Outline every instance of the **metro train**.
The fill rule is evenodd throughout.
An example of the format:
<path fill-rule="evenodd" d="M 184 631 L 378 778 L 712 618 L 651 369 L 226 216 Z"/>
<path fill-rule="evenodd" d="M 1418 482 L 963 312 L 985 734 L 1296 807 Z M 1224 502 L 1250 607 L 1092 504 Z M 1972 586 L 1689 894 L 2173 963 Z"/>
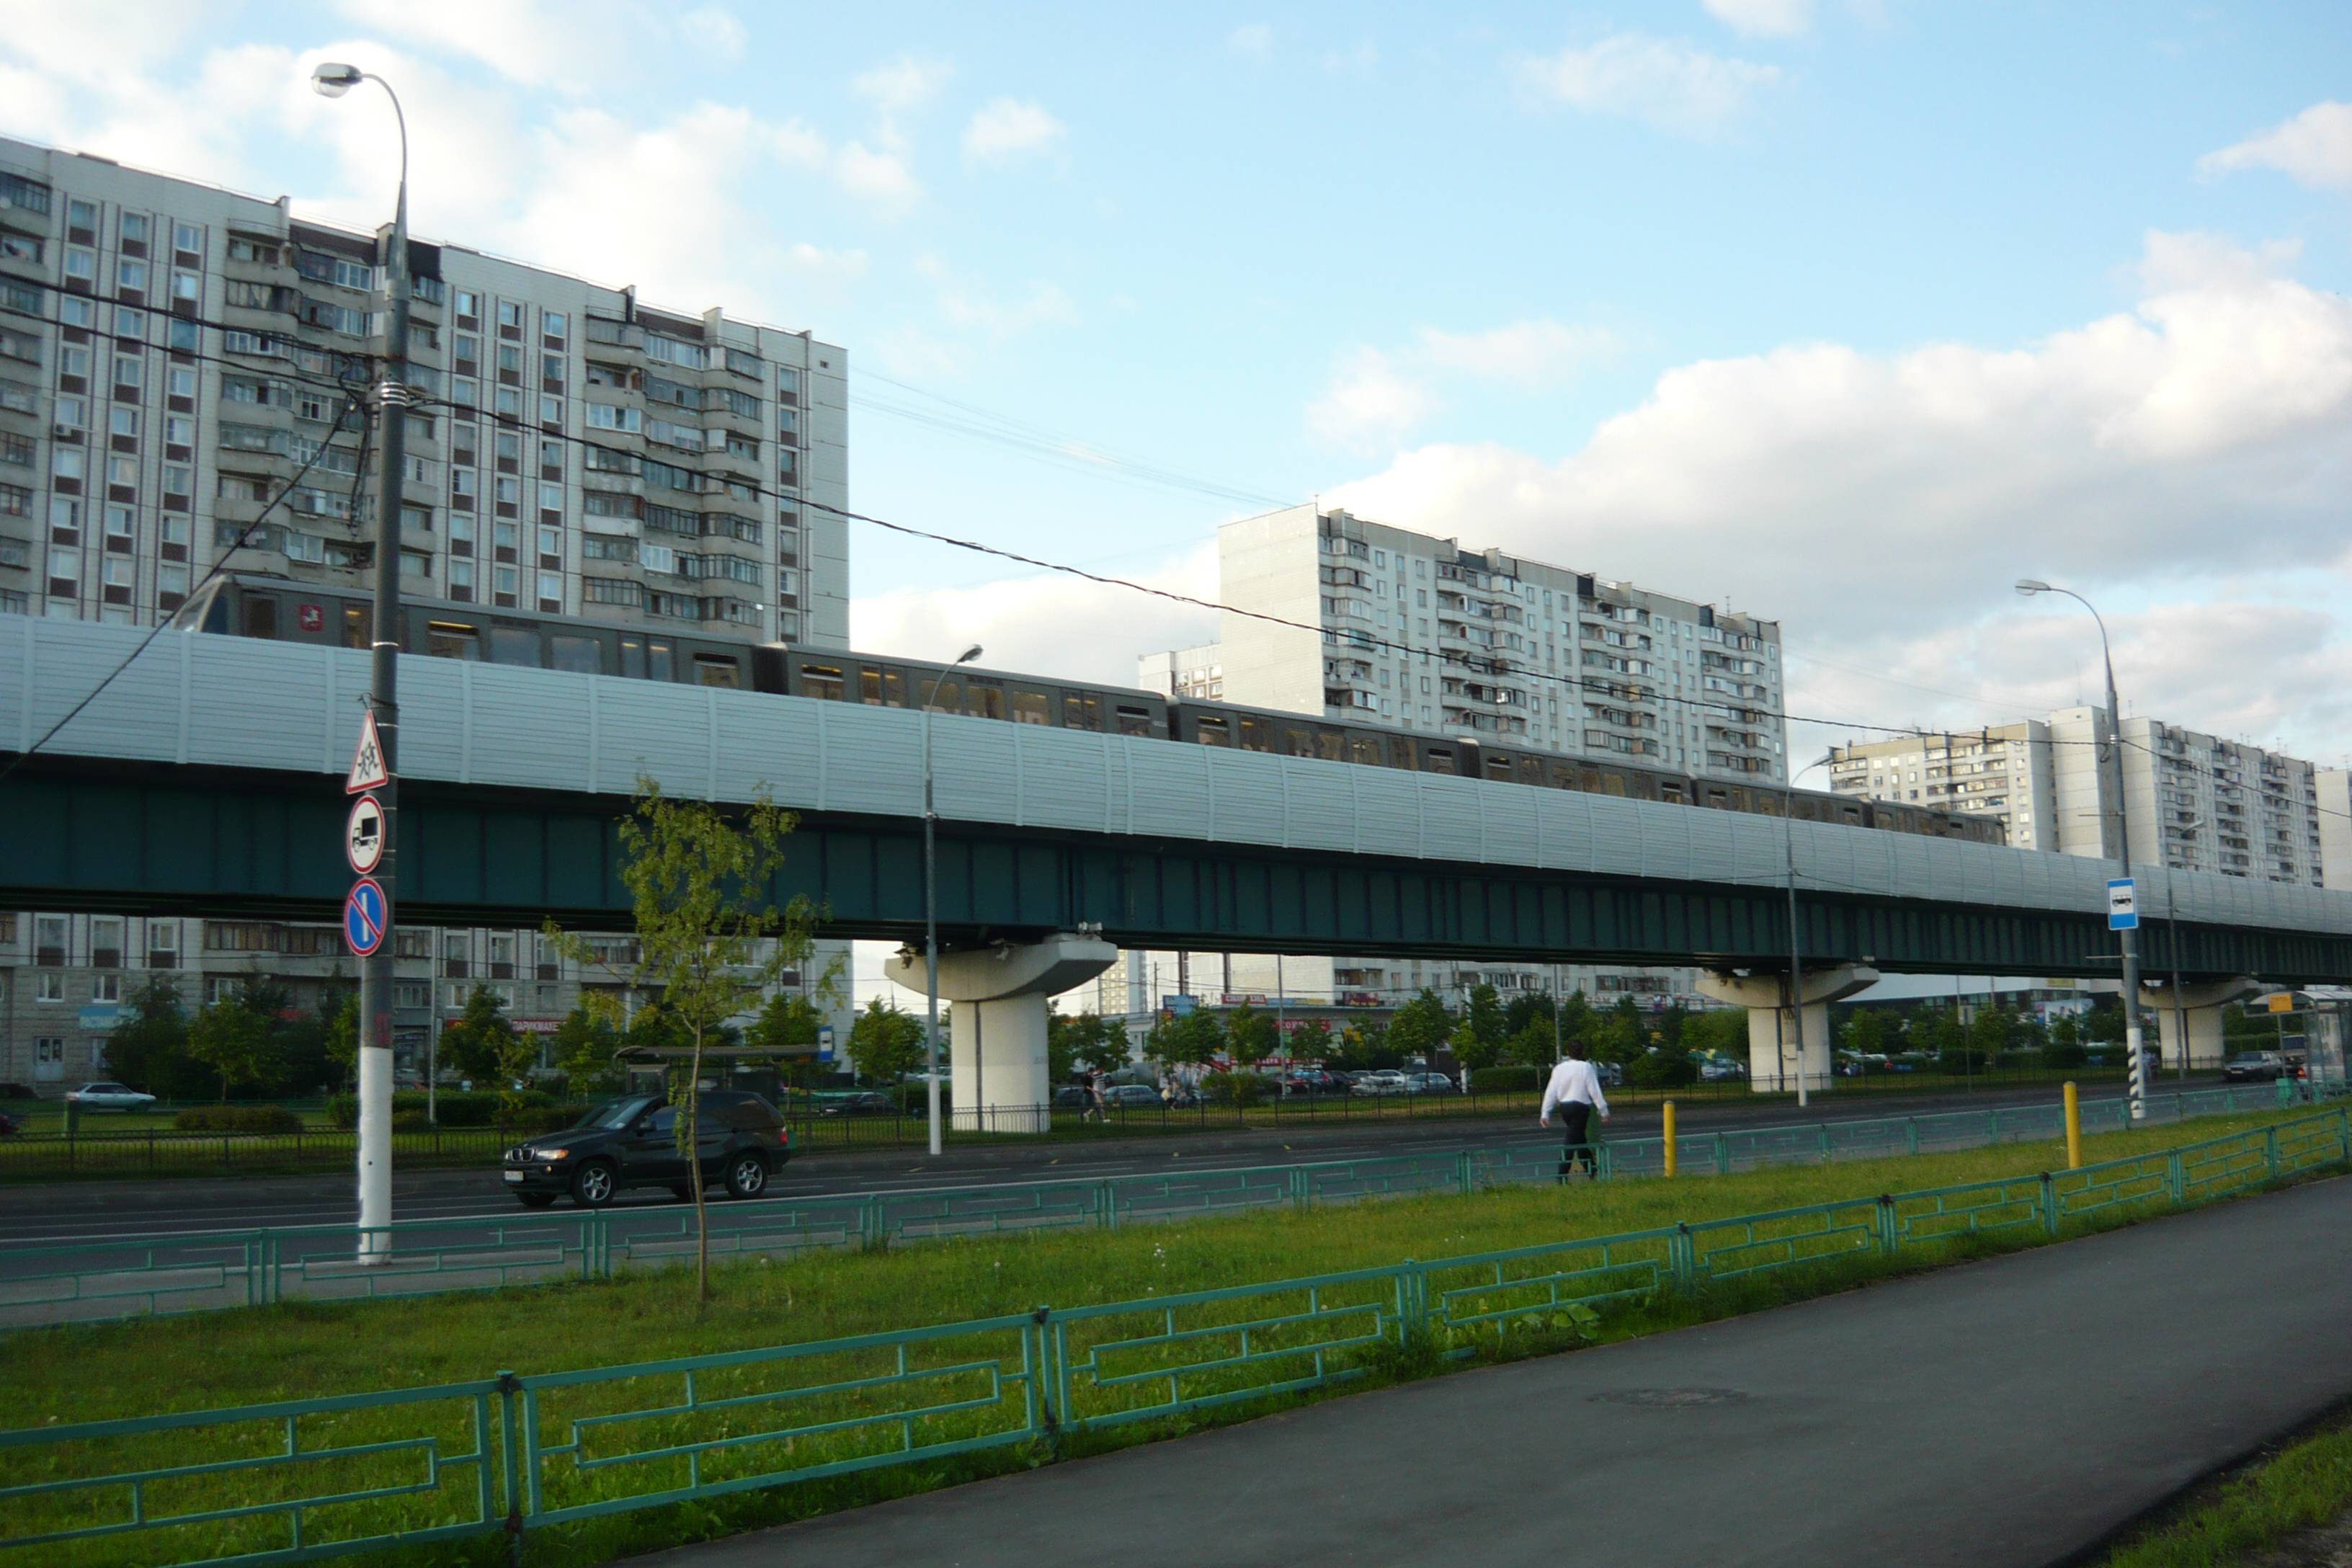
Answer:
<path fill-rule="evenodd" d="M 1900 804 L 1701 777 L 1622 760 L 1566 755 L 1488 741 L 1343 721 L 1152 692 L 787 644 L 751 645 L 700 634 L 430 599 L 404 600 L 400 647 L 416 654 L 895 707 L 922 706 L 982 718 L 1270 752 L 1778 816 L 1786 798 L 1799 819 L 1994 844 L 2005 841 L 1999 821 Z M 370 646 L 373 597 L 359 590 L 303 584 L 265 574 L 224 574 L 176 613 L 174 623 L 205 632 L 352 648 Z"/>

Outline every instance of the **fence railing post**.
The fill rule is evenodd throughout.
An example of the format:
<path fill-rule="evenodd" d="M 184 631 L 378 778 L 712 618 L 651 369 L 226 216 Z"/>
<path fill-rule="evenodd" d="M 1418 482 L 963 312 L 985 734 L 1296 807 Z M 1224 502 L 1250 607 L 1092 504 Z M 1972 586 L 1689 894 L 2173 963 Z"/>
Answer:
<path fill-rule="evenodd" d="M 1822 1123 L 1818 1130 L 1819 1151 L 1821 1163 L 1825 1164 L 1831 1163 L 1832 1158 L 1832 1144 L 1831 1129 L 1827 1123 Z"/>
<path fill-rule="evenodd" d="M 1686 1294 L 1696 1289 L 1696 1265 L 1695 1243 L 1687 1223 L 1678 1222 L 1675 1231 L 1669 1238 L 1668 1248 L 1670 1267 L 1677 1290 Z"/>
<path fill-rule="evenodd" d="M 2058 1234 L 2060 1224 L 2058 1199 L 2053 1178 L 2050 1173 L 2044 1172 L 2040 1176 L 2042 1206 L 2045 1233 L 2053 1237 Z"/>
<path fill-rule="evenodd" d="M 1294 1165 L 1289 1172 L 1290 1193 L 1293 1206 L 1297 1211 L 1305 1212 L 1312 1206 L 1313 1186 L 1310 1173 L 1304 1165 Z"/>
<path fill-rule="evenodd" d="M 1917 1119 L 1914 1116 L 1906 1118 L 1906 1153 L 1915 1156 L 1919 1152 L 1919 1144 Z"/>
<path fill-rule="evenodd" d="M 2167 1157 L 2166 1180 L 2170 1200 L 2176 1207 L 2184 1206 L 2187 1202 L 2185 1163 L 2179 1151 L 2169 1152 Z"/>
<path fill-rule="evenodd" d="M 1719 1132 L 1714 1136 L 1714 1159 L 1716 1173 L 1719 1175 L 1727 1175 L 1731 1172 L 1727 1140 L 1724 1133 Z"/>
<path fill-rule="evenodd" d="M 1114 1182 L 1106 1178 L 1097 1184 L 1097 1201 L 1098 1227 L 1106 1229 L 1117 1229 L 1116 1190 Z"/>
<path fill-rule="evenodd" d="M 2266 1129 L 2264 1137 L 2265 1153 L 2266 1180 L 2274 1183 L 2279 1178 L 2279 1153 L 2277 1130 L 2273 1128 Z"/>
<path fill-rule="evenodd" d="M 1475 1173 L 1474 1157 L 1467 1149 L 1456 1152 L 1456 1188 L 1462 1195 L 1469 1195 L 1475 1189 Z"/>
<path fill-rule="evenodd" d="M 524 1505 L 521 1460 L 518 1451 L 518 1426 L 515 1402 L 520 1385 L 518 1375 L 509 1369 L 497 1373 L 500 1407 L 501 1452 L 506 1529 L 509 1563 L 519 1567 L 523 1557 Z"/>
<path fill-rule="evenodd" d="M 1882 1256 L 1892 1258 L 1898 1253 L 1900 1242 L 1900 1223 L 1894 1198 L 1891 1194 L 1881 1194 L 1876 1201 L 1876 1215 Z"/>

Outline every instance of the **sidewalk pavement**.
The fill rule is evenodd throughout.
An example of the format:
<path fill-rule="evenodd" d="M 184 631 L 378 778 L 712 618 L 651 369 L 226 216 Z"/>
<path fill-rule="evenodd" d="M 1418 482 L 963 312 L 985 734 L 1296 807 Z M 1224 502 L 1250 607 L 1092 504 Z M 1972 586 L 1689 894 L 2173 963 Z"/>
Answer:
<path fill-rule="evenodd" d="M 2352 1280 L 2352 1179 L 2338 1179 L 1669 1334 L 1343 1397 L 1252 1423 L 637 1559 L 646 1568 L 759 1568 L 801 1562 L 846 1568 L 918 1563 L 992 1568 L 1479 1564 L 1479 1568 L 1560 1563 L 2018 1568 L 2063 1563 L 2179 1490 L 2352 1395 L 2346 1283 Z"/>

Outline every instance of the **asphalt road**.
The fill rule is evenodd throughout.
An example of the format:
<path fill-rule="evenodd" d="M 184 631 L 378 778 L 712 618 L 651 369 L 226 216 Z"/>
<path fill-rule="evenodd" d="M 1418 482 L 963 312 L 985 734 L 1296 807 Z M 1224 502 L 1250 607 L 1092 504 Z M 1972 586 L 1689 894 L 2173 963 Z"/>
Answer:
<path fill-rule="evenodd" d="M 1098 1142 L 1013 1143 L 992 1149 L 954 1148 L 934 1162 L 919 1150 L 823 1151 L 795 1160 L 770 1186 L 772 1197 L 1144 1173 L 1181 1161 L 1196 1169 L 1368 1157 L 1394 1152 L 1553 1142 L 1528 1115 L 1522 1118 L 1339 1123 L 1242 1131 L 1108 1138 Z M 315 1176 L 32 1184 L 11 1187 L 0 1210 L 0 1258 L 7 1247 L 79 1242 L 107 1237 L 352 1223 L 356 1207 L 350 1176 Z M 2054 1086 L 1964 1093 L 1831 1097 L 1801 1110 L 1791 1102 L 1713 1101 L 1681 1106 L 1679 1126 L 1687 1131 L 1888 1117 L 2055 1101 Z M 494 1169 L 420 1172 L 394 1176 L 394 1206 L 400 1220 L 510 1216 L 520 1213 Z M 1653 1106 L 1622 1110 L 1607 1126 L 1616 1138 L 1655 1136 L 1660 1112 Z M 614 1211 L 673 1211 L 677 1202 L 665 1191 L 625 1194 Z"/>
<path fill-rule="evenodd" d="M 2352 1275 L 2352 1180 L 2336 1180 L 1716 1324 L 1348 1397 L 1241 1426 L 638 1559 L 647 1568 L 761 1568 L 799 1562 L 853 1568 L 916 1563 L 972 1568 L 1092 1568 L 1102 1563 L 1173 1568 L 1600 1563 L 1738 1565 L 1742 1568 L 2028 1568 L 2063 1562 L 2186 1487 L 2352 1395 L 2352 1337 L 2343 1333 L 2343 1281 Z"/>

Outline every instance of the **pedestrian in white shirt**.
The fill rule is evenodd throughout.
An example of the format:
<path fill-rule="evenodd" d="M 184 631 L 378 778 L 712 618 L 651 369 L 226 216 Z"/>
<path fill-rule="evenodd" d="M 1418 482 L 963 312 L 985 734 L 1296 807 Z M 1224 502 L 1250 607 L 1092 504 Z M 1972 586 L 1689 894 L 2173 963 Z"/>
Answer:
<path fill-rule="evenodd" d="M 1567 1057 L 1555 1068 L 1546 1089 L 1539 1113 L 1539 1125 L 1549 1128 L 1554 1109 L 1561 1110 L 1565 1144 L 1559 1175 L 1564 1182 L 1570 1176 L 1574 1165 L 1580 1162 L 1590 1177 L 1597 1180 L 1597 1160 L 1589 1138 L 1591 1116 L 1596 1111 L 1604 1121 L 1611 1115 L 1596 1070 L 1585 1058 L 1585 1047 L 1580 1040 L 1566 1043 Z"/>

